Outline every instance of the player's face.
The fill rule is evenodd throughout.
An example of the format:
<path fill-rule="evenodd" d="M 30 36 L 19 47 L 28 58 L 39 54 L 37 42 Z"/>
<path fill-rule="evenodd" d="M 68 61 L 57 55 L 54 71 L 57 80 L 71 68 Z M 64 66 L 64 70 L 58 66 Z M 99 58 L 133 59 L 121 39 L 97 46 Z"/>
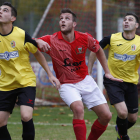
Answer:
<path fill-rule="evenodd" d="M 60 15 L 60 19 L 59 24 L 61 32 L 66 35 L 72 32 L 72 31 L 76 25 L 76 21 L 75 23 L 73 20 L 72 14 L 68 13 L 63 13 Z"/>
<path fill-rule="evenodd" d="M 125 17 L 123 21 L 123 30 L 126 31 L 132 31 L 136 30 L 137 27 L 138 29 L 138 23 L 136 21 L 135 17 L 131 15 L 129 15 Z"/>
<path fill-rule="evenodd" d="M 11 15 L 11 7 L 4 5 L 3 4 L 0 8 L 0 23 L 5 23 L 3 24 L 8 23 L 9 23 L 15 20 L 16 18 L 15 17 Z"/>

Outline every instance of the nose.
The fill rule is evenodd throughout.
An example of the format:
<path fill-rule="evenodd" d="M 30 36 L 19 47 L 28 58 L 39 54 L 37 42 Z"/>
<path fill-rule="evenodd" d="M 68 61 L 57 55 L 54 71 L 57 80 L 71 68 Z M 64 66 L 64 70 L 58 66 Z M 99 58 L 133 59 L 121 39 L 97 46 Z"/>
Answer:
<path fill-rule="evenodd" d="M 127 24 L 128 20 L 128 19 L 126 19 L 125 21 Z"/>
<path fill-rule="evenodd" d="M 63 24 L 65 21 L 65 19 L 64 19 L 61 20 Z"/>

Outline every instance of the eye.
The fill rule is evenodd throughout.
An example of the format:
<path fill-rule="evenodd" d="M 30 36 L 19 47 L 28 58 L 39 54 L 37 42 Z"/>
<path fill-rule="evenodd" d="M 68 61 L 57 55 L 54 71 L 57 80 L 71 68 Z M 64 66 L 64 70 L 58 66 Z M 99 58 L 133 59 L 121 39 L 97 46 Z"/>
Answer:
<path fill-rule="evenodd" d="M 130 18 L 129 21 L 133 21 L 134 20 Z"/>
<path fill-rule="evenodd" d="M 66 20 L 69 20 L 68 16 L 67 18 L 66 16 Z"/>
<path fill-rule="evenodd" d="M 126 21 L 126 19 L 123 20 Z"/>
<path fill-rule="evenodd" d="M 7 12 L 8 12 L 8 9 L 5 9 L 2 11 Z"/>
<path fill-rule="evenodd" d="M 62 18 L 61 16 L 60 20 L 64 19 Z"/>

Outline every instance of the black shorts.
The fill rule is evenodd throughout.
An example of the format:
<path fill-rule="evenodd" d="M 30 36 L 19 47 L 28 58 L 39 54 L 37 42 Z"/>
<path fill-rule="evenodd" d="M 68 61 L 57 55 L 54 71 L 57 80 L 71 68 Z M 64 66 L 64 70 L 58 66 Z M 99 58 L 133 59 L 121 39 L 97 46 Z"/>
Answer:
<path fill-rule="evenodd" d="M 8 91 L 0 91 L 0 111 L 7 111 L 11 113 L 12 113 L 13 109 L 15 105 L 16 102 L 20 107 L 20 105 L 24 105 L 29 106 L 33 108 L 34 106 L 35 97 L 36 93 L 36 87 L 25 87 L 23 88 L 19 88 L 14 90 Z"/>
<path fill-rule="evenodd" d="M 137 85 L 136 85 L 132 83 L 125 82 L 121 82 L 113 81 L 109 79 L 104 76 L 104 82 L 103 82 L 107 92 L 111 105 L 113 105 L 117 103 L 123 102 L 123 101 L 125 102 L 129 113 L 134 113 L 138 112 L 138 96 Z"/>

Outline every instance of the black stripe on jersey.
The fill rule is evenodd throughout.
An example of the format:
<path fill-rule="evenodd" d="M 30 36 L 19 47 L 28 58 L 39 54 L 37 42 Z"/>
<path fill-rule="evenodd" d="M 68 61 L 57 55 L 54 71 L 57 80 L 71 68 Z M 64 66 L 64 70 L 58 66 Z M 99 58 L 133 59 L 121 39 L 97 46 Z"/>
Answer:
<path fill-rule="evenodd" d="M 33 44 L 33 45 L 37 47 L 37 45 L 36 41 L 32 39 L 30 35 L 26 32 L 25 33 L 25 40 L 24 44 L 27 42 L 29 42 Z"/>
<path fill-rule="evenodd" d="M 99 42 L 100 46 L 104 49 L 109 43 L 110 46 L 110 41 L 111 35 L 106 37 L 105 37 Z"/>

